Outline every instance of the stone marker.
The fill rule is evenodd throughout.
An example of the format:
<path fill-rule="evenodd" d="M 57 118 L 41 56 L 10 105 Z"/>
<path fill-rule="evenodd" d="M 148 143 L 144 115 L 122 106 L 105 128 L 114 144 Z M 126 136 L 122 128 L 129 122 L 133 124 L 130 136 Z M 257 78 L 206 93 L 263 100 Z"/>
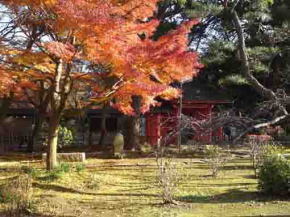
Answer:
<path fill-rule="evenodd" d="M 83 152 L 78 152 L 74 153 L 57 153 L 57 160 L 61 162 L 61 161 L 66 162 L 85 162 L 86 158 L 85 153 Z M 42 160 L 45 161 L 46 161 L 46 157 L 47 155 L 48 154 L 44 153 L 42 155 Z"/>
<path fill-rule="evenodd" d="M 113 143 L 114 151 L 114 157 L 123 158 L 124 141 L 124 137 L 122 133 L 120 132 L 119 132 L 115 135 Z"/>
<path fill-rule="evenodd" d="M 290 160 L 290 152 L 289 154 L 287 153 L 288 154 L 283 154 L 283 158 L 284 156 L 287 160 L 289 158 Z"/>

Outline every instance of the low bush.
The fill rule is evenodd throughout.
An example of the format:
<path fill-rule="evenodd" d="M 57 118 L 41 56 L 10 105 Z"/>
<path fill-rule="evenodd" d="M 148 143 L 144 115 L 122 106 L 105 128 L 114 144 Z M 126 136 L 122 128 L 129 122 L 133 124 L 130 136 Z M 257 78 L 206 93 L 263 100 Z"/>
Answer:
<path fill-rule="evenodd" d="M 55 169 L 58 170 L 59 172 L 66 173 L 67 173 L 71 171 L 71 167 L 69 163 L 62 163 Z"/>
<path fill-rule="evenodd" d="M 61 178 L 64 174 L 69 172 L 71 171 L 71 167 L 70 164 L 66 163 L 60 163 L 58 167 L 53 170 L 47 172 L 47 176 L 44 178 L 42 178 L 48 181 L 54 181 Z"/>
<path fill-rule="evenodd" d="M 80 163 L 78 164 L 76 164 L 75 167 L 76 172 L 78 172 L 78 173 L 84 170 L 85 169 L 85 165 Z"/>
<path fill-rule="evenodd" d="M 273 154 L 264 158 L 262 165 L 260 167 L 258 175 L 259 185 L 259 189 L 266 194 L 273 195 L 289 195 L 290 197 L 290 162 L 285 159 L 282 155 L 277 154 Z"/>
<path fill-rule="evenodd" d="M 29 175 L 33 178 L 37 177 L 39 173 L 35 168 L 27 166 L 23 166 L 20 168 L 21 172 L 22 172 Z"/>

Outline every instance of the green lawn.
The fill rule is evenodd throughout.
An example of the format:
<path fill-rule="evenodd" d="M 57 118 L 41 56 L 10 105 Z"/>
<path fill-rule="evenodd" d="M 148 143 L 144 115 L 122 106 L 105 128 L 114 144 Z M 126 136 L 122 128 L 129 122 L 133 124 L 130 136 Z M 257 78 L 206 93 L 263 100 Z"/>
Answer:
<path fill-rule="evenodd" d="M 226 164 L 218 178 L 212 178 L 207 165 L 200 158 L 179 158 L 174 160 L 178 166 L 178 172 L 183 178 L 179 185 L 176 197 L 180 203 L 176 205 L 163 205 L 156 180 L 156 163 L 154 158 L 141 158 L 117 160 L 113 159 L 101 159 L 89 158 L 86 163 L 86 169 L 79 172 L 73 171 L 65 174 L 56 180 L 49 180 L 44 169 L 44 164 L 37 160 L 30 159 L 26 156 L 8 156 L 0 158 L 0 183 L 17 174 L 18 168 L 24 165 L 37 169 L 37 175 L 33 181 L 33 203 L 34 207 L 32 216 L 74 216 L 81 217 L 90 216 L 113 217 L 121 216 L 148 217 L 154 216 L 175 217 L 224 217 L 231 216 L 256 217 L 260 216 L 283 217 L 290 216 L 290 201 L 264 197 L 257 193 L 257 180 L 253 178 L 253 173 L 249 159 L 237 158 Z M 0 209 L 3 210 L 3 204 L 0 203 Z"/>

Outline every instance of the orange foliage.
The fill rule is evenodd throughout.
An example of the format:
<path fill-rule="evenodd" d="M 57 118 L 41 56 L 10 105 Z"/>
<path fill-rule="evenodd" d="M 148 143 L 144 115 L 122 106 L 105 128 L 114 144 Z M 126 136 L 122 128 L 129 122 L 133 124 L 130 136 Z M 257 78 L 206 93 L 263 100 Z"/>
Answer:
<path fill-rule="evenodd" d="M 1 76 L 0 83 L 0 97 L 4 97 L 6 93 L 7 95 L 14 87 L 16 83 L 13 79 L 9 73 L 2 68 L 0 68 L 0 78 Z"/>

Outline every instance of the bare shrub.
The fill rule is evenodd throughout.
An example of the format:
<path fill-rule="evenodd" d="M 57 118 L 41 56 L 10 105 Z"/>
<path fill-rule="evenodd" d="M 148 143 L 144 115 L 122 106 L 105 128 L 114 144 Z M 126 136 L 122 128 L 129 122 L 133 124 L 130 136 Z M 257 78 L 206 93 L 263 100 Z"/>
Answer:
<path fill-rule="evenodd" d="M 250 154 L 252 165 L 254 171 L 255 177 L 257 177 L 259 169 L 263 163 L 264 159 L 268 156 L 275 154 L 278 154 L 283 153 L 283 149 L 282 146 L 274 142 L 261 142 L 254 140 L 250 140 L 249 142 L 250 150 Z"/>
<path fill-rule="evenodd" d="M 212 174 L 213 177 L 217 177 L 221 169 L 222 168 L 223 168 L 227 161 L 229 161 L 231 157 L 229 150 L 224 150 L 220 147 L 217 145 L 206 145 L 205 148 L 205 160 L 208 164 L 210 167 Z"/>
<path fill-rule="evenodd" d="M 101 182 L 99 178 L 96 174 L 91 174 L 89 178 L 84 182 L 84 188 L 90 190 L 98 190 L 100 187 L 100 182 Z"/>
<path fill-rule="evenodd" d="M 173 162 L 173 159 L 157 158 L 157 165 L 158 169 L 157 174 L 157 180 L 158 186 L 160 190 L 160 196 L 162 199 L 164 204 L 176 204 L 176 200 L 175 202 L 174 197 L 178 189 L 178 184 L 181 180 L 177 164 Z"/>
<path fill-rule="evenodd" d="M 30 175 L 26 174 L 21 174 L 17 176 L 8 180 L 7 181 L 2 187 L 1 185 L 0 193 L 1 199 L 4 204 L 5 202 L 5 213 L 9 216 L 20 216 L 21 214 L 29 212 L 31 207 L 32 185 L 32 179 Z"/>
<path fill-rule="evenodd" d="M 262 149 L 261 144 L 255 141 L 251 141 L 249 142 L 250 148 L 250 154 L 252 165 L 254 172 L 256 178 L 257 176 L 257 171 L 261 161 L 262 153 Z"/>

